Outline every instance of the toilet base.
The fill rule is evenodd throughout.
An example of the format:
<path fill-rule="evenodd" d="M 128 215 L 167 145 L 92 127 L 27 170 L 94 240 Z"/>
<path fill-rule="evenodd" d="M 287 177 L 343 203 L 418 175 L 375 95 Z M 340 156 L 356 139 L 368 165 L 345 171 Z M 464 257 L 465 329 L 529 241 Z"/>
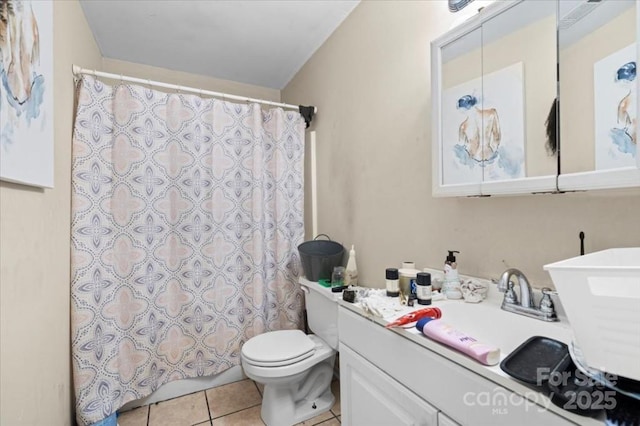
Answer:
<path fill-rule="evenodd" d="M 285 380 L 275 380 L 265 383 L 261 414 L 262 419 L 267 426 L 287 426 L 297 424 L 330 410 L 336 400 L 331 391 L 331 382 L 333 378 L 333 366 L 335 358 L 335 354 L 328 359 L 321 362 L 308 371 L 295 378 L 290 377 Z"/>
<path fill-rule="evenodd" d="M 306 399 L 299 401 L 295 404 L 295 410 L 293 414 L 293 419 L 290 423 L 292 425 L 299 423 L 319 415 L 330 410 L 336 400 L 329 387 L 322 395 L 311 400 Z M 274 406 L 262 404 L 261 417 L 267 426 L 281 426 L 288 425 L 289 422 L 283 423 L 283 412 L 273 412 Z"/>
<path fill-rule="evenodd" d="M 296 416 L 294 424 L 300 423 L 330 410 L 336 400 L 329 387 L 325 393 L 311 401 L 301 401 L 296 404 Z"/>

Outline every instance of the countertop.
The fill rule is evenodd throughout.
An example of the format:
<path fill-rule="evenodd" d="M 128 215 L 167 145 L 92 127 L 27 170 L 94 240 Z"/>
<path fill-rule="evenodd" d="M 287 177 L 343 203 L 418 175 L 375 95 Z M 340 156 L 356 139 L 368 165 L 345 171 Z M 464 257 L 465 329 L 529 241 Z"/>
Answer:
<path fill-rule="evenodd" d="M 442 312 L 442 320 L 482 342 L 499 347 L 501 351 L 501 361 L 527 339 L 535 335 L 547 337 L 569 344 L 573 335 L 565 317 L 556 322 L 547 322 L 504 311 L 500 307 L 503 294 L 499 293 L 495 285 L 489 282 L 489 290 L 487 298 L 480 303 L 467 303 L 462 300 L 444 300 L 434 301 L 431 306 L 440 308 Z M 449 347 L 432 340 L 425 336 L 411 323 L 410 327 L 388 329 L 392 333 L 396 333 L 409 340 L 460 365 L 473 372 L 579 425 L 592 426 L 604 424 L 604 414 L 597 418 L 590 418 L 572 413 L 553 404 L 549 398 L 534 387 L 513 378 L 502 371 L 499 365 L 486 366 L 463 354 Z M 384 317 L 375 316 L 366 312 L 358 305 L 343 301 L 341 297 L 336 297 L 341 308 L 347 309 L 365 318 L 382 327 L 408 312 L 426 307 L 422 305 L 411 307 L 401 306 L 397 301 L 397 311 Z"/>

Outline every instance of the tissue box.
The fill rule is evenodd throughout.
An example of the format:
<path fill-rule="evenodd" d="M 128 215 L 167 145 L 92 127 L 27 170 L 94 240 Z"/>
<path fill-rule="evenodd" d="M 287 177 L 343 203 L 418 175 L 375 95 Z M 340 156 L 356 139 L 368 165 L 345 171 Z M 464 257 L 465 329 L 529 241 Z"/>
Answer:
<path fill-rule="evenodd" d="M 617 248 L 592 253 L 543 266 L 551 275 L 574 333 L 576 344 L 580 347 L 587 365 L 592 368 L 636 380 L 640 380 L 640 247 L 633 248 Z"/>

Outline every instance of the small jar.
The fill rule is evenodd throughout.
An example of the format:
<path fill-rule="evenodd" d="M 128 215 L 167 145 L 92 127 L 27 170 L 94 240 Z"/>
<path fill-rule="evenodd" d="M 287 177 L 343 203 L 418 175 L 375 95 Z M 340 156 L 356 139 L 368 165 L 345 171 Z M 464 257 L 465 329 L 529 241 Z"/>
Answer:
<path fill-rule="evenodd" d="M 389 297 L 399 297 L 399 277 L 397 268 L 386 268 L 386 295 Z"/>
<path fill-rule="evenodd" d="M 418 272 L 421 272 L 413 268 L 400 268 L 399 271 L 399 290 L 407 299 L 411 298 L 412 290 L 412 286 L 416 287 L 415 286 L 415 280 Z M 403 266 L 408 263 L 406 261 Z"/>
<path fill-rule="evenodd" d="M 331 280 L 331 286 L 333 287 L 340 286 L 344 285 L 345 277 L 345 267 L 341 266 L 337 266 L 333 268 L 333 270 Z"/>
<path fill-rule="evenodd" d="M 417 290 L 417 298 L 418 304 L 423 305 L 431 305 L 432 301 L 432 292 L 431 277 L 430 273 L 421 272 L 417 274 L 416 282 Z"/>

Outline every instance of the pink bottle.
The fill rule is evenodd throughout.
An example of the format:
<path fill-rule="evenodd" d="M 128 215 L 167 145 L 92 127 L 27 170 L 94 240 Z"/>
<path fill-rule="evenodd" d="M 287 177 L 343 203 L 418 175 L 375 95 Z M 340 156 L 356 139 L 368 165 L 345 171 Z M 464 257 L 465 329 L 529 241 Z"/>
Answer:
<path fill-rule="evenodd" d="M 500 349 L 495 347 L 478 342 L 473 338 L 457 330 L 448 324 L 437 319 L 426 317 L 419 320 L 416 325 L 417 329 L 430 338 L 453 348 L 469 356 L 483 364 L 488 365 L 497 365 L 500 361 Z"/>

